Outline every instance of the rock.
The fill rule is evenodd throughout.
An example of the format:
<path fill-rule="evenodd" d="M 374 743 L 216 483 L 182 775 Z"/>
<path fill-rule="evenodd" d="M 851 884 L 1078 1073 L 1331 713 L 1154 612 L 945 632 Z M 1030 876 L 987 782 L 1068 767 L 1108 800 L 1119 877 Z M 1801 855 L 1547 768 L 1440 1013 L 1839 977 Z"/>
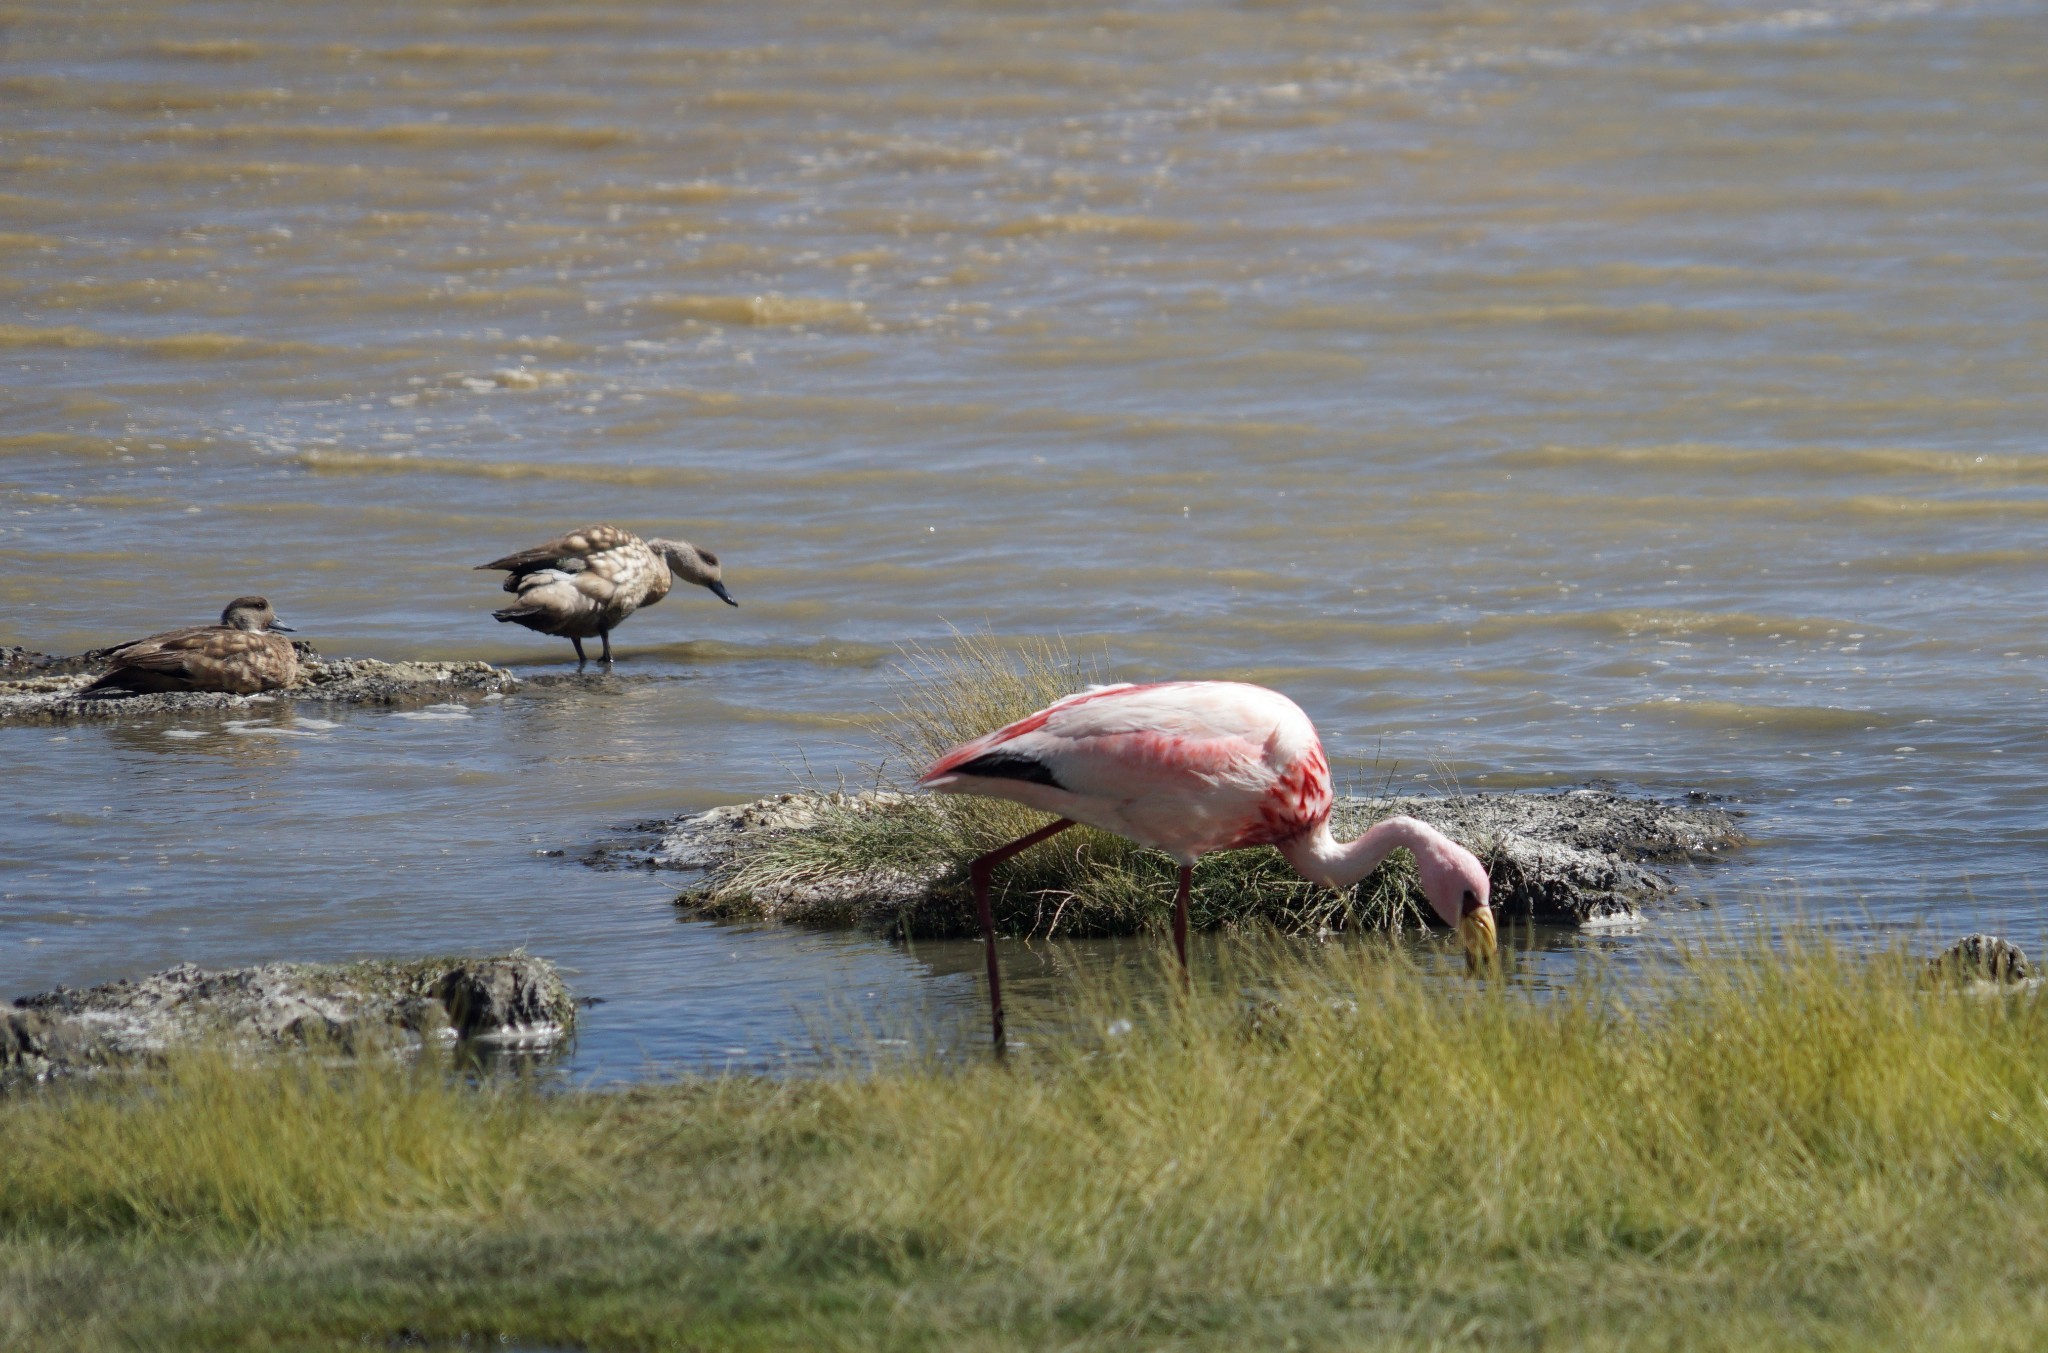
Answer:
<path fill-rule="evenodd" d="M 572 1022 L 574 1005 L 552 964 L 525 955 L 464 962 L 451 968 L 432 984 L 430 994 L 443 1010 L 448 1026 L 459 1039 L 496 1042 L 558 1039 Z"/>
<path fill-rule="evenodd" d="M 444 701 L 462 695 L 504 694 L 517 689 L 521 681 L 510 672 L 480 661 L 456 662 L 407 661 L 387 663 L 371 659 L 316 660 L 302 665 L 302 676 L 294 686 L 277 694 L 294 700 L 377 705 L 412 704 L 423 700 Z"/>
<path fill-rule="evenodd" d="M 1707 805 L 1697 794 L 1687 794 L 1685 804 L 1670 804 L 1647 795 L 1627 795 L 1605 789 L 1583 788 L 1562 792 L 1444 797 L 1410 797 L 1345 801 L 1366 808 L 1366 820 L 1401 812 L 1423 819 L 1461 840 L 1517 832 L 1544 841 L 1641 860 L 1679 862 L 1712 857 L 1723 850 L 1746 844 L 1733 812 Z"/>
<path fill-rule="evenodd" d="M 124 979 L 81 990 L 63 988 L 18 1000 L 0 1016 L 0 1081 L 35 1080 L 143 1062 L 174 1048 L 209 1043 L 260 1051 L 318 1040 L 345 1051 L 361 1047 L 416 1047 L 428 1039 L 465 1040 L 483 1046 L 547 1047 L 560 1041 L 574 1025 L 575 1003 L 551 962 L 528 954 L 493 957 L 361 962 L 332 965 L 280 963 L 217 972 L 183 964 L 139 979 Z"/>
<path fill-rule="evenodd" d="M 79 693 L 103 668 L 98 651 L 71 658 L 55 658 L 18 649 L 0 649 L 0 721 L 48 723 L 183 714 L 197 711 L 261 709 L 281 701 L 385 706 L 429 702 L 459 702 L 516 690 L 521 683 L 509 672 L 482 662 L 383 662 L 372 659 L 324 659 L 308 644 L 300 642 L 301 673 L 297 683 L 287 689 L 255 695 L 195 692 L 133 694 L 116 692 Z"/>
<path fill-rule="evenodd" d="M 1363 832 L 1372 822 L 1397 813 L 1419 818 L 1474 851 L 1487 866 L 1493 885 L 1493 904 L 1499 917 L 1592 926 L 1636 920 L 1640 905 L 1675 890 L 1671 879 L 1646 867 L 1646 861 L 1677 865 L 1711 860 L 1746 841 L 1731 813 L 1690 800 L 1681 805 L 1606 790 L 1576 789 L 1568 792 L 1343 800 L 1333 814 L 1335 831 L 1345 839 Z"/>
<path fill-rule="evenodd" d="M 1932 980 L 1962 983 L 1986 983 L 1998 985 L 2029 983 L 2034 977 L 2024 953 L 2001 937 L 1978 933 L 1965 936 L 1929 962 L 1927 975 Z"/>
<path fill-rule="evenodd" d="M 81 666 L 74 669 L 71 664 L 80 660 L 62 658 L 30 650 L 18 645 L 0 645 L 0 676 L 66 674 L 87 669 Z"/>
<path fill-rule="evenodd" d="M 1426 821 L 1473 850 L 1486 863 L 1494 887 L 1493 904 L 1502 918 L 1595 926 L 1635 920 L 1641 904 L 1673 891 L 1673 881 L 1647 864 L 1681 865 L 1713 860 L 1745 841 L 1732 812 L 1698 803 L 1675 804 L 1602 790 L 1575 790 L 1568 793 L 1340 800 L 1333 812 L 1333 828 L 1341 838 L 1355 836 L 1372 822 L 1400 812 Z M 641 867 L 682 870 L 699 876 L 678 903 L 693 910 L 720 894 L 720 883 L 753 851 L 782 834 L 806 831 L 845 815 L 933 812 L 928 798 L 891 792 L 855 794 L 785 794 L 628 829 L 625 839 L 597 847 L 585 860 L 596 867 Z M 747 893 L 746 916 L 818 925 L 860 924 L 890 932 L 902 915 L 928 901 L 957 871 L 957 865 L 907 861 L 900 868 L 811 871 Z M 723 900 L 714 914 L 731 915 L 735 910 Z"/>
<path fill-rule="evenodd" d="M 1490 846 L 1481 853 L 1492 883 L 1492 900 L 1497 915 L 1503 918 L 1526 918 L 1588 926 L 1636 920 L 1639 904 L 1672 889 L 1670 881 L 1622 855 L 1545 840 L 1510 830 L 1494 838 Z"/>
<path fill-rule="evenodd" d="M 873 811 L 911 802 L 914 796 L 890 791 L 850 794 L 783 793 L 737 805 L 726 805 L 672 819 L 643 822 L 621 830 L 622 840 L 597 846 L 584 856 L 584 863 L 599 868 L 636 867 L 675 870 L 706 871 L 730 861 L 750 842 L 770 833 L 799 830 L 816 824 L 825 814 L 836 810 Z"/>

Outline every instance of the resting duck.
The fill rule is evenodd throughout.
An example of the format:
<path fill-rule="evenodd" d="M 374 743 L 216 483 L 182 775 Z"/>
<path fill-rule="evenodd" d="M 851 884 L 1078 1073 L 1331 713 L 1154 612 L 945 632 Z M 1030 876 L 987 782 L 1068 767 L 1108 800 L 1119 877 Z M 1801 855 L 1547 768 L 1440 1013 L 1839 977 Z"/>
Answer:
<path fill-rule="evenodd" d="M 281 636 L 294 632 L 281 623 L 265 597 L 243 595 L 227 605 L 218 624 L 187 627 L 123 644 L 106 652 L 112 667 L 80 692 L 107 691 L 148 692 L 207 691 L 248 694 L 288 687 L 298 679 L 300 662 L 290 640 Z"/>
<path fill-rule="evenodd" d="M 719 558 L 686 542 L 641 538 L 610 525 L 594 525 L 477 567 L 510 572 L 502 587 L 518 596 L 519 602 L 493 612 L 495 619 L 571 640 L 580 663 L 587 661 L 581 640 L 595 636 L 603 640 L 602 662 L 614 661 L 608 634 L 640 608 L 657 603 L 667 595 L 676 577 L 704 587 L 731 606 L 739 605 L 724 586 Z"/>

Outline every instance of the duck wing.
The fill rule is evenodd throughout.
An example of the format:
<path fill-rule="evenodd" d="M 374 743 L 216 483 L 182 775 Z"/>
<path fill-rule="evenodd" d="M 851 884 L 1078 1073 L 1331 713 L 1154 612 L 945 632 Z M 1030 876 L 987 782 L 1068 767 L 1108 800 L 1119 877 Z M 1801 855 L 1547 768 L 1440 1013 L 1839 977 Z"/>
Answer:
<path fill-rule="evenodd" d="M 100 655 L 116 667 L 149 667 L 165 660 L 163 654 L 188 653 L 207 633 L 223 628 L 216 625 L 200 625 L 161 633 L 111 647 Z"/>
<path fill-rule="evenodd" d="M 118 663 L 136 653 L 156 644 L 162 640 L 184 632 L 175 631 L 168 634 L 152 636 L 123 643 L 86 655 L 88 660 L 98 660 L 103 662 Z"/>
<path fill-rule="evenodd" d="M 513 582 L 529 573 L 549 569 L 574 574 L 583 570 L 592 556 L 619 549 L 637 542 L 638 538 L 631 533 L 612 526 L 599 524 L 578 529 L 543 544 L 513 553 L 477 567 L 482 570 L 505 570 L 513 576 L 507 580 L 507 590 L 517 590 Z"/>
<path fill-rule="evenodd" d="M 288 683 L 296 673 L 296 657 L 287 641 L 275 635 L 217 626 L 187 627 L 123 645 L 109 653 L 111 669 L 85 690 L 122 686 L 133 675 L 166 679 L 168 683 L 193 689 L 255 690 Z"/>

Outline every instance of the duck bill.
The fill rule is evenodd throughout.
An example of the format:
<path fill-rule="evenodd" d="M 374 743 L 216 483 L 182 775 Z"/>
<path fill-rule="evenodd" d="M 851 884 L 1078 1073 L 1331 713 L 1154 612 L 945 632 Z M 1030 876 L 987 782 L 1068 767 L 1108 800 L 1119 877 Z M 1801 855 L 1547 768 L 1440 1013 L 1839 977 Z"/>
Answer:
<path fill-rule="evenodd" d="M 713 594 L 730 606 L 736 607 L 740 604 L 728 591 L 722 582 L 714 581 L 705 585 Z"/>
<path fill-rule="evenodd" d="M 293 628 L 274 620 L 267 627 L 269 632 L 290 634 L 298 632 Z"/>
<path fill-rule="evenodd" d="M 1490 907 L 1482 905 L 1471 910 L 1457 923 L 1456 930 L 1465 952 L 1469 972 L 1492 968 L 1497 958 L 1497 939 L 1494 915 Z"/>

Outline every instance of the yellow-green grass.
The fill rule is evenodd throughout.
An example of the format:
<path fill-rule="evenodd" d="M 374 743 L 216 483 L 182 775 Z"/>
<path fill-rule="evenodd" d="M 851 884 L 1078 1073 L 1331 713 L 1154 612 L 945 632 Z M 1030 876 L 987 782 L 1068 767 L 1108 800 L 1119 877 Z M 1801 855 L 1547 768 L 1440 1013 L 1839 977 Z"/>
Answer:
<path fill-rule="evenodd" d="M 972 859 L 1049 823 L 1047 814 L 1002 800 L 969 795 L 919 796 L 882 805 L 828 804 L 805 830 L 761 837 L 737 860 L 683 900 L 697 913 L 732 920 L 779 912 L 772 900 L 802 885 L 838 885 L 859 877 L 904 872 L 943 879 L 915 901 L 889 913 L 889 929 L 907 937 L 979 933 L 965 872 Z M 1061 640 L 1040 640 L 1005 646 L 986 633 L 957 633 L 950 648 L 913 651 L 899 674 L 897 699 L 866 722 L 866 729 L 888 753 L 876 776 L 881 786 L 900 788 L 949 748 L 1015 721 L 1103 678 L 1097 665 L 1077 659 Z M 1117 935 L 1164 927 L 1177 886 L 1177 865 L 1166 856 L 1109 833 L 1079 826 L 1000 865 L 991 889 L 998 931 L 1023 935 Z M 1304 882 L 1275 850 L 1263 848 L 1213 854 L 1196 865 L 1190 910 L 1196 929 L 1273 928 L 1299 933 L 1358 927 L 1385 929 L 1426 923 L 1411 858 L 1402 851 L 1354 889 L 1338 893 Z M 847 921 L 847 909 L 808 904 L 794 920 Z M 1367 823 L 1348 819 L 1341 825 L 1356 833 Z"/>
<path fill-rule="evenodd" d="M 1904 957 L 1850 958 L 1795 935 L 1780 949 L 1650 968 L 1622 983 L 1594 969 L 1541 995 L 1424 974 L 1391 947 L 1231 943 L 1192 996 L 1106 978 L 1077 991 L 1061 1036 L 1039 1030 L 1010 1066 L 911 1064 L 785 1080 L 695 1079 L 618 1094 L 547 1093 L 515 1083 L 467 1084 L 435 1067 L 182 1059 L 145 1078 L 21 1093 L 0 1101 L 0 1347 L 366 1348 L 402 1338 L 598 1348 L 1661 1348 L 2022 1349 L 2048 1344 L 2048 1011 L 2033 994 L 1986 997 L 1926 984 Z"/>

